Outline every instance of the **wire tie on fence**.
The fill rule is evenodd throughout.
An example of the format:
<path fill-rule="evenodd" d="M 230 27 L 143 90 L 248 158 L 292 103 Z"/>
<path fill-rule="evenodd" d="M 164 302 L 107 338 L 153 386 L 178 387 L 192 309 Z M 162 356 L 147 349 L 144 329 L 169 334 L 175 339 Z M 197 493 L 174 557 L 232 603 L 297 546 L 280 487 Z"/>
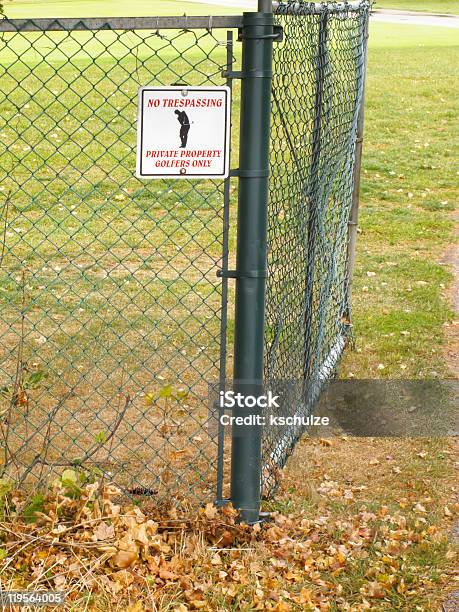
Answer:
<path fill-rule="evenodd" d="M 235 278 L 233 279 L 242 278 L 267 278 L 267 270 L 250 270 L 246 271 L 232 270 L 225 270 L 219 269 L 216 274 L 218 278 Z"/>
<path fill-rule="evenodd" d="M 265 178 L 270 176 L 270 168 L 265 168 L 267 169 L 255 170 L 246 169 L 244 170 L 238 169 L 234 169 L 230 170 L 230 177 L 249 178 Z"/>
<path fill-rule="evenodd" d="M 209 24 L 207 29 L 210 34 L 212 33 L 213 25 L 213 16 L 211 15 L 209 15 Z"/>
<path fill-rule="evenodd" d="M 273 25 L 273 34 L 255 35 L 249 35 L 245 33 L 244 27 L 238 28 L 238 41 L 249 40 L 272 40 L 276 42 L 283 42 L 283 27 L 279 25 Z"/>

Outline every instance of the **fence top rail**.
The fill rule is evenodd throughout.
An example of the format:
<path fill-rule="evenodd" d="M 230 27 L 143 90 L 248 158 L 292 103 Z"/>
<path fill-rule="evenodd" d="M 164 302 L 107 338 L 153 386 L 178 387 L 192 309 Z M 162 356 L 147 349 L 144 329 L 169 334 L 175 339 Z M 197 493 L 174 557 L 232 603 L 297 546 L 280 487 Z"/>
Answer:
<path fill-rule="evenodd" d="M 107 30 L 155 30 L 172 29 L 183 30 L 206 29 L 234 29 L 242 27 L 242 15 L 192 16 L 181 16 L 141 17 L 117 17 L 75 18 L 52 18 L 0 19 L 0 32 L 37 31 L 84 31 Z M 319 14 L 325 11 L 329 13 L 340 13 L 357 12 L 370 6 L 370 0 L 361 0 L 353 2 L 338 2 L 328 5 L 322 3 L 304 2 L 287 1 L 273 2 L 273 11 L 278 14 L 293 15 L 302 15 Z"/>
<path fill-rule="evenodd" d="M 209 30 L 216 29 L 234 29 L 242 26 L 242 15 L 208 16 L 185 16 L 139 17 L 117 17 L 77 18 L 0 19 L 0 32 L 37 31 L 78 31 L 111 30 L 156 30 L 171 29 L 184 30 L 205 29 Z"/>
<path fill-rule="evenodd" d="M 285 15 L 304 15 L 319 14 L 326 12 L 330 14 L 358 12 L 365 8 L 369 8 L 371 4 L 370 0 L 362 0 L 347 2 L 335 2 L 327 5 L 321 2 L 310 2 L 304 1 L 296 2 L 289 0 L 285 0 L 280 2 L 273 2 L 273 13 Z"/>

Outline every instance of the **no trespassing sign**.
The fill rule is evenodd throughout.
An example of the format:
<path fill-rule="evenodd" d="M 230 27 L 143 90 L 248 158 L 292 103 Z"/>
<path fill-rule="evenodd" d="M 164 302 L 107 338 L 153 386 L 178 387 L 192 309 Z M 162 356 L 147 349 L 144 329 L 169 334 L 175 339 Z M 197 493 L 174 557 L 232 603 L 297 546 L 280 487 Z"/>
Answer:
<path fill-rule="evenodd" d="M 195 87 L 175 86 L 173 87 L 144 87 L 139 90 L 139 102 L 137 144 L 137 163 L 136 176 L 143 179 L 166 178 L 188 179 L 205 178 L 227 178 L 229 173 L 230 125 L 231 93 L 229 87 Z"/>

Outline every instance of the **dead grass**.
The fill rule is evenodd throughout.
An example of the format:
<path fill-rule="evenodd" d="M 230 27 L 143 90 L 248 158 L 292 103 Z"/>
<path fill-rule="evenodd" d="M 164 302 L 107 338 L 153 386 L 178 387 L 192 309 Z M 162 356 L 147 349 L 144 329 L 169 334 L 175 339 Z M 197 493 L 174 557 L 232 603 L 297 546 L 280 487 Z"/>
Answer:
<path fill-rule="evenodd" d="M 43 499 L 27 500 L 22 493 L 3 494 L 3 508 L 9 520 L 0 522 L 1 588 L 65 589 L 68 610 L 97 610 L 138 612 L 204 610 L 208 612 L 267 610 L 279 612 L 300 611 L 337 611 L 362 612 L 366 610 L 435 611 L 454 583 L 456 552 L 448 542 L 448 534 L 459 510 L 459 504 L 451 501 L 458 489 L 452 473 L 458 457 L 449 441 L 342 439 L 330 441 L 303 440 L 295 452 L 285 474 L 279 498 L 270 504 L 271 521 L 251 527 L 235 524 L 236 514 L 229 507 L 219 512 L 210 504 L 196 513 L 182 515 L 172 508 L 132 508 L 116 505 L 117 491 L 108 485 L 80 484 L 70 472 Z"/>
<path fill-rule="evenodd" d="M 301 510 L 306 514 L 327 512 L 339 531 L 339 524 L 361 509 L 378 514 L 403 512 L 410 525 L 423 524 L 426 531 L 433 530 L 438 536 L 434 542 L 416 547 L 411 551 L 406 564 L 399 570 L 405 577 L 418 575 L 420 570 L 426 570 L 424 585 L 392 598 L 392 604 L 372 602 L 371 609 L 436 610 L 455 586 L 454 555 L 458 544 L 451 544 L 451 534 L 456 523 L 459 506 L 459 491 L 457 486 L 458 448 L 452 439 L 397 439 L 343 438 L 330 440 L 304 439 L 298 446 L 289 462 L 282 486 L 283 496 L 270 506 L 286 513 Z M 346 586 L 349 602 L 353 601 L 362 579 L 369 571 L 360 566 L 339 577 Z"/>

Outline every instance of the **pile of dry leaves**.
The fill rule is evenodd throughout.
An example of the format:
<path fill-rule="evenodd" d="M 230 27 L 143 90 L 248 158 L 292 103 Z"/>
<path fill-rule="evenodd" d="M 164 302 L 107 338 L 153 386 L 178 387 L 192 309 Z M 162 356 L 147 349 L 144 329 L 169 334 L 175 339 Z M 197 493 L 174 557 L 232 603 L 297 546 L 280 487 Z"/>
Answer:
<path fill-rule="evenodd" d="M 30 499 L 1 480 L 0 564 L 0 587 L 4 589 L 65 590 L 68 609 L 143 611 L 148 610 L 172 610 L 176 612 L 191 610 L 338 610 L 393 609 L 394 598 L 402 600 L 411 590 L 421 594 L 429 590 L 429 576 L 421 571 L 408 571 L 410 548 L 441 542 L 442 536 L 434 526 L 427 525 L 420 507 L 416 520 L 410 520 L 401 512 L 390 514 L 384 506 L 375 513 L 363 508 L 348 520 L 337 521 L 324 508 L 322 515 L 312 518 L 304 513 L 287 516 L 275 513 L 267 523 L 250 526 L 238 524 L 236 511 L 230 506 L 217 510 L 211 503 L 191 517 L 180 517 L 174 510 L 144 513 L 137 505 L 119 506 L 120 492 L 114 485 L 95 482 L 79 485 L 75 471 L 66 470 L 44 495 Z M 318 494 L 334 497 L 338 491 L 336 482 L 324 482 Z M 357 586 L 349 577 L 357 572 L 360 581 Z M 448 581 L 446 573 L 440 580 Z"/>

